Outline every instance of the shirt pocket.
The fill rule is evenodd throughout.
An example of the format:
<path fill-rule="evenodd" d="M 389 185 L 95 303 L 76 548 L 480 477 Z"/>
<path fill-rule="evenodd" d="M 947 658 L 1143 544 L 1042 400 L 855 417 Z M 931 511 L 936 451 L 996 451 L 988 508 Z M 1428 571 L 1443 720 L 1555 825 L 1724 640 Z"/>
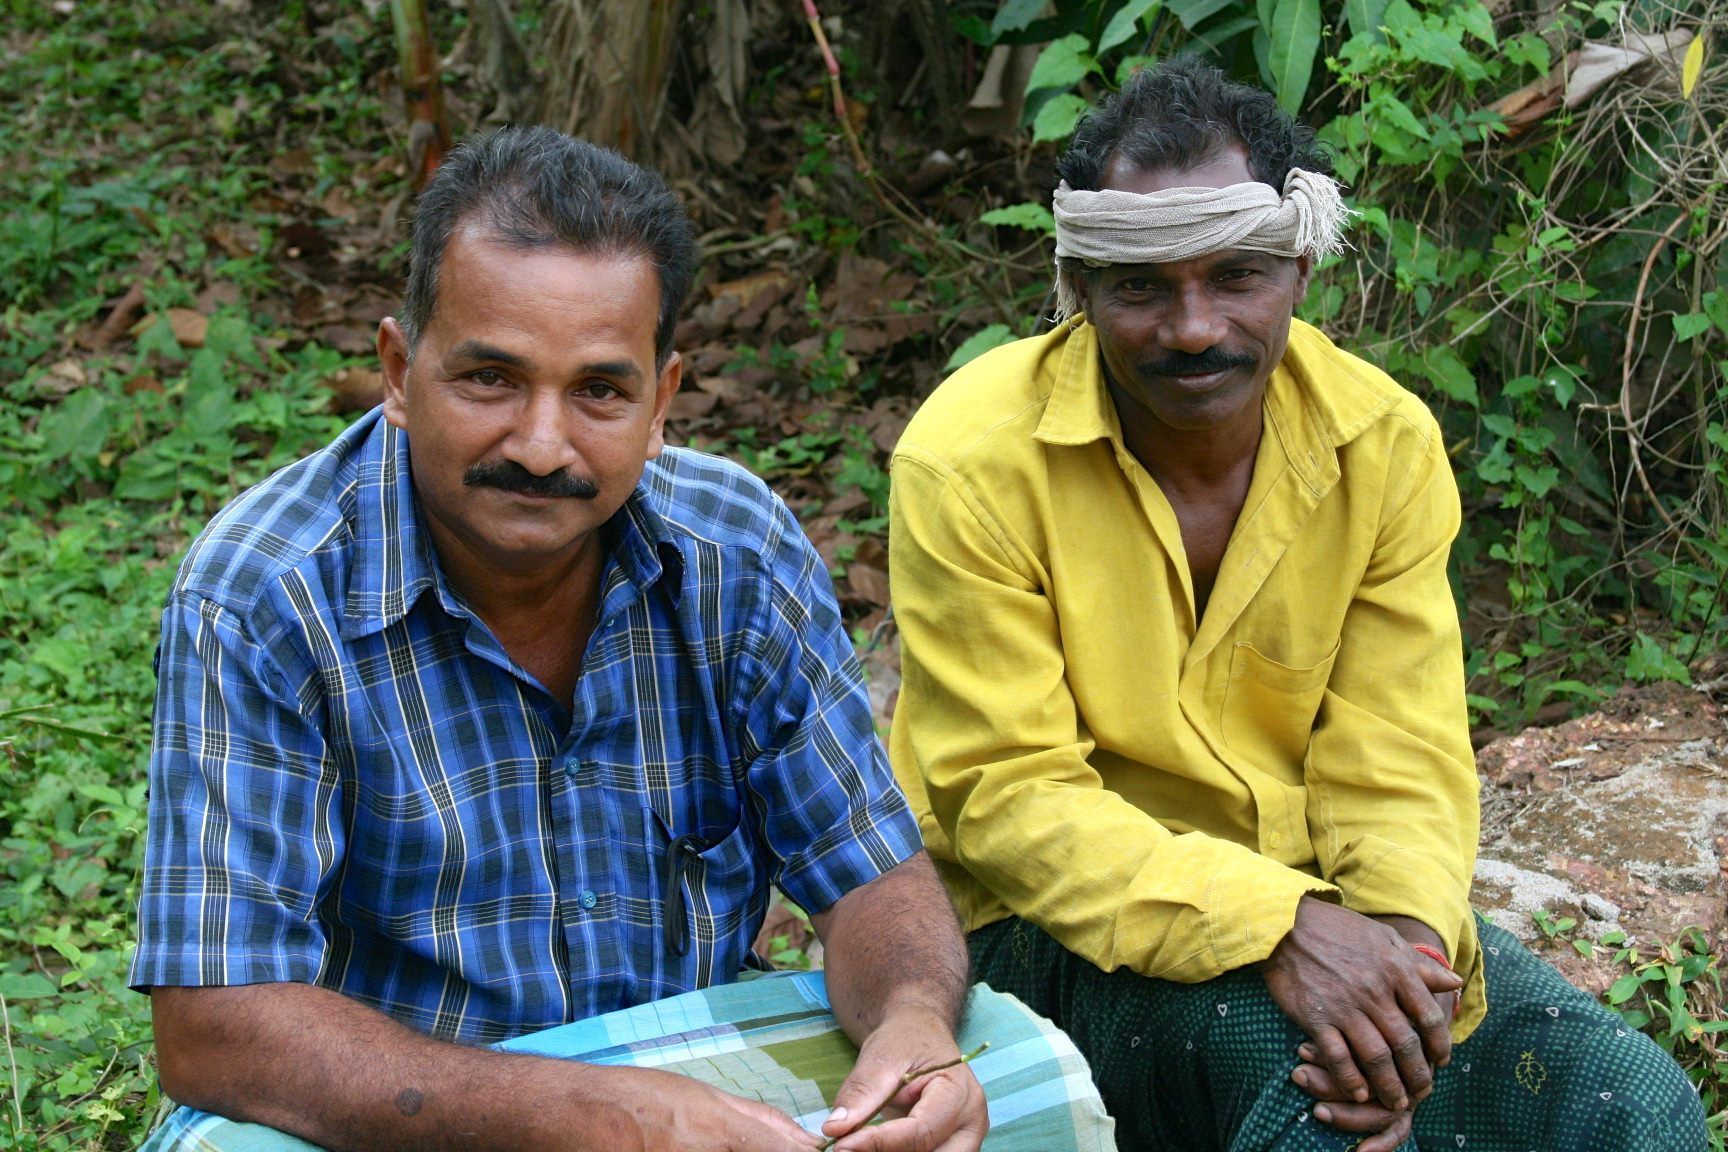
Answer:
<path fill-rule="evenodd" d="M 1267 657 L 1245 642 L 1233 645 L 1230 672 L 1223 706 L 1222 728 L 1225 744 L 1249 763 L 1292 787 L 1303 784 L 1303 764 L 1338 647 L 1336 642 L 1319 662 L 1305 667 L 1293 667 Z"/>
<path fill-rule="evenodd" d="M 760 854 L 748 823 L 741 821 L 719 836 L 677 829 L 653 806 L 648 807 L 649 856 L 655 863 L 657 947 L 665 953 L 669 968 L 687 973 L 693 981 L 682 990 L 732 981 L 743 966 L 766 907 L 767 887 Z"/>

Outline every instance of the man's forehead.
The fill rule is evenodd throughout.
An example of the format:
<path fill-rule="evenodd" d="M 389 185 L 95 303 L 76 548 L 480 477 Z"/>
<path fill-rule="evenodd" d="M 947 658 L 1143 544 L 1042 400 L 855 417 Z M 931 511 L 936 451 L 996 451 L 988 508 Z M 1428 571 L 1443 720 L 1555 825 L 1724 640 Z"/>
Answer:
<path fill-rule="evenodd" d="M 1105 169 L 1100 182 L 1102 188 L 1117 191 L 1146 194 L 1177 188 L 1210 187 L 1219 188 L 1254 181 L 1245 150 L 1238 144 L 1229 144 L 1191 165 L 1147 167 L 1138 164 L 1119 151 Z"/>
<path fill-rule="evenodd" d="M 1098 272 L 1116 281 L 1138 275 L 1156 276 L 1163 275 L 1180 268 L 1195 268 L 1216 269 L 1234 267 L 1269 267 L 1292 263 L 1295 258 L 1266 252 L 1239 248 L 1229 248 L 1200 254 L 1186 260 L 1174 262 L 1113 263 L 1094 265 Z"/>

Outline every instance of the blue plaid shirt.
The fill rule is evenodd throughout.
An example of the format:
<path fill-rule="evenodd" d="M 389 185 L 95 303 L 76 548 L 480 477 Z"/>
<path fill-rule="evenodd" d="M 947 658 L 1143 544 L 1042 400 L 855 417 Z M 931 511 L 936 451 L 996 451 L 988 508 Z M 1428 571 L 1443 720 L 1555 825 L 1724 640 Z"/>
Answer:
<path fill-rule="evenodd" d="M 404 435 L 372 413 L 327 447 L 239 497 L 195 541 L 171 592 L 163 621 L 135 987 L 309 982 L 343 992 L 431 1035 L 483 1043 L 732 979 L 744 965 L 773 883 L 805 908 L 819 910 L 917 851 L 920 836 L 888 769 L 825 568 L 782 502 L 740 467 L 695 452 L 667 449 L 609 525 L 600 610 L 572 702 L 554 700 L 517 664 L 444 579 L 415 509 Z"/>

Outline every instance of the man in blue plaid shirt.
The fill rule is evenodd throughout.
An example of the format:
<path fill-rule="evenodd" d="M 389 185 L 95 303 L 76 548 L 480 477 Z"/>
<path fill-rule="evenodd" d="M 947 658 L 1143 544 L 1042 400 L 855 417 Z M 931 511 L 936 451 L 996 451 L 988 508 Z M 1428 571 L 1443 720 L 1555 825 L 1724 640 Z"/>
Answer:
<path fill-rule="evenodd" d="M 951 1059 L 969 969 L 959 930 L 875 738 L 866 697 L 824 567 L 783 503 L 737 466 L 662 444 L 662 422 L 681 375 L 671 333 L 696 265 L 693 227 L 662 180 L 615 155 L 544 129 L 506 130 L 454 151 L 418 203 L 405 313 L 379 330 L 387 400 L 328 447 L 242 495 L 213 521 L 188 554 L 165 608 L 135 987 L 151 990 L 162 1085 L 186 1109 L 152 1141 L 155 1148 L 597 1148 L 818 1148 L 979 1148 L 988 1122 L 978 1079 L 963 1065 L 901 1083 L 903 1074 Z M 476 1046 L 734 980 L 746 965 L 772 882 L 809 910 L 825 946 L 832 1013 L 862 1052 L 813 1134 L 778 1110 L 663 1071 L 557 1061 Z M 892 1097 L 891 1123 L 863 1126 Z"/>

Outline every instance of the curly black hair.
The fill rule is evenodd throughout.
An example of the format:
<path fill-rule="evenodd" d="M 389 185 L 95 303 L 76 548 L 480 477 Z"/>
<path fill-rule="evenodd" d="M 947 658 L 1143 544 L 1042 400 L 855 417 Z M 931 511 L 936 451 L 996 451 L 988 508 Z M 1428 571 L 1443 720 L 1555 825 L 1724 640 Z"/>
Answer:
<path fill-rule="evenodd" d="M 1312 130 L 1281 110 L 1272 94 L 1260 88 L 1233 82 L 1216 68 L 1191 56 L 1177 56 L 1135 72 L 1121 89 L 1086 115 L 1057 165 L 1058 176 L 1076 190 L 1097 190 L 1111 162 L 1120 154 L 1141 170 L 1186 169 L 1213 159 L 1234 143 L 1246 149 L 1251 175 L 1280 191 L 1291 167 L 1330 176 L 1333 161 Z"/>

